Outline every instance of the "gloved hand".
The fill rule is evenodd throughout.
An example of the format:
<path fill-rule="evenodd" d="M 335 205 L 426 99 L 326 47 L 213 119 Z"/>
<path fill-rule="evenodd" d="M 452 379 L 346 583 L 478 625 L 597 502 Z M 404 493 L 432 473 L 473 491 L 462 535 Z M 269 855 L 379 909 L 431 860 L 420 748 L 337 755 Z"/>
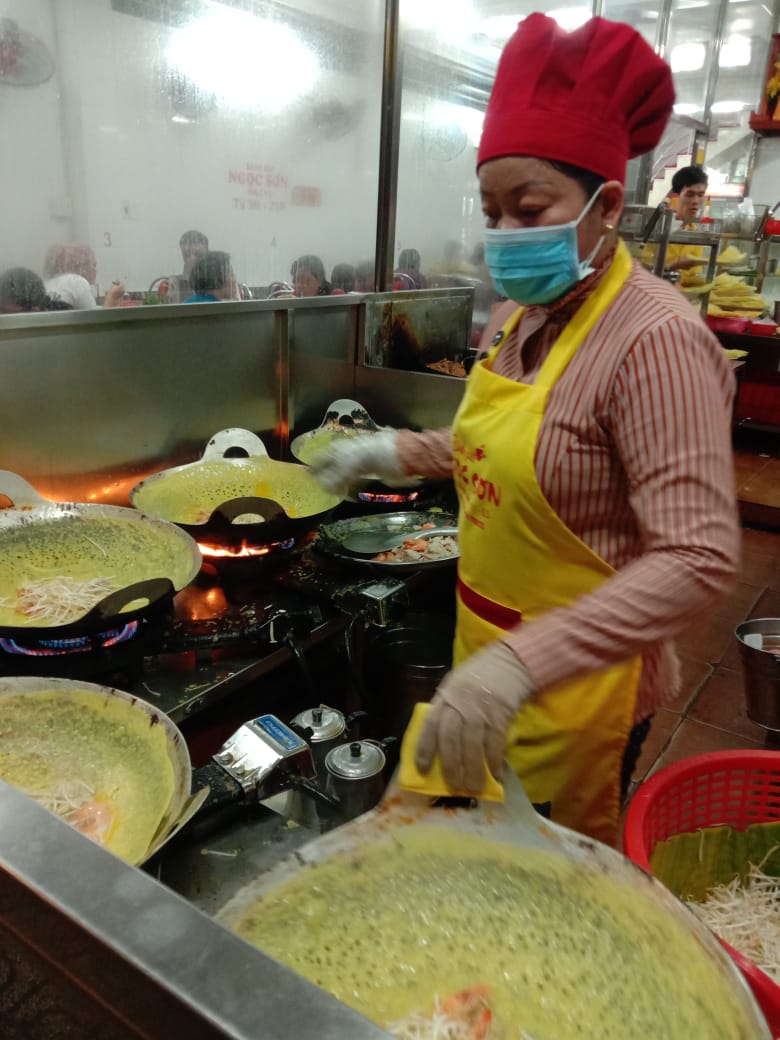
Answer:
<path fill-rule="evenodd" d="M 391 486 L 412 485 L 417 481 L 404 473 L 396 448 L 397 431 L 383 431 L 372 435 L 358 436 L 334 443 L 328 450 L 323 452 L 312 461 L 311 467 L 317 480 L 327 491 L 344 496 L 358 478 L 374 476 Z"/>
<path fill-rule="evenodd" d="M 449 786 L 478 794 L 484 785 L 486 760 L 491 773 L 500 780 L 502 774 L 506 734 L 512 719 L 534 692 L 533 684 L 527 671 L 509 647 L 496 640 L 476 653 L 446 676 L 435 694 L 415 751 L 415 763 L 422 773 L 429 771 L 437 751 L 440 757 L 445 778 Z"/>

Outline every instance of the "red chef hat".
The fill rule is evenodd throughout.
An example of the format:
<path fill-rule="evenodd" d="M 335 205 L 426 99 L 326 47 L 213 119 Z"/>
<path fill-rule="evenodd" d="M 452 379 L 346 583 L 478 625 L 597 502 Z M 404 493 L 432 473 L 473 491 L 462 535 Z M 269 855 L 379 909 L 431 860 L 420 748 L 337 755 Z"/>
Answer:
<path fill-rule="evenodd" d="M 478 152 L 478 166 L 489 159 L 511 155 L 527 155 L 569 163 L 610 179 L 624 181 L 627 160 L 651 150 L 660 140 L 675 98 L 670 68 L 632 27 L 595 16 L 571 34 L 561 29 L 553 19 L 536 12 L 523 20 L 503 50 L 490 99 Z"/>

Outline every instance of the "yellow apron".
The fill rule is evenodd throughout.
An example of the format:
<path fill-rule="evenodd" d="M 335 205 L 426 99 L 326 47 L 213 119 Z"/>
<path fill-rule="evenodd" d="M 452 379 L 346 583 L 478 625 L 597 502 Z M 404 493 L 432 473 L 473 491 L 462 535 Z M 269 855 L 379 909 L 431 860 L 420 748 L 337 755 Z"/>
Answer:
<path fill-rule="evenodd" d="M 546 500 L 535 476 L 535 447 L 548 396 L 585 337 L 619 292 L 632 267 L 628 250 L 621 241 L 609 271 L 562 332 L 532 385 L 518 383 L 493 373 L 494 358 L 522 315 L 521 307 L 504 327 L 502 339 L 483 361 L 474 366 L 453 427 L 454 477 L 460 501 L 459 533 L 461 556 L 459 568 L 455 664 L 524 620 L 532 621 L 547 611 L 569 605 L 592 591 L 616 572 L 568 529 Z M 620 807 L 620 766 L 633 722 L 641 664 L 639 657 L 558 685 L 535 695 L 513 722 L 507 736 L 507 757 L 534 803 L 551 802 L 552 820 L 608 843 L 616 841 Z"/>

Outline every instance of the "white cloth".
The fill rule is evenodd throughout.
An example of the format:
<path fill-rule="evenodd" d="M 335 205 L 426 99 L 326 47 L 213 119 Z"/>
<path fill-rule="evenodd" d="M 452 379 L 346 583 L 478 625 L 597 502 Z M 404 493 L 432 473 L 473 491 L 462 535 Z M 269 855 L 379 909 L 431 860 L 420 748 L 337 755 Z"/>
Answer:
<path fill-rule="evenodd" d="M 97 306 L 96 300 L 90 285 L 83 276 L 73 273 L 66 273 L 53 277 L 45 282 L 45 288 L 48 295 L 52 298 L 67 304 L 74 309 L 91 309 Z"/>

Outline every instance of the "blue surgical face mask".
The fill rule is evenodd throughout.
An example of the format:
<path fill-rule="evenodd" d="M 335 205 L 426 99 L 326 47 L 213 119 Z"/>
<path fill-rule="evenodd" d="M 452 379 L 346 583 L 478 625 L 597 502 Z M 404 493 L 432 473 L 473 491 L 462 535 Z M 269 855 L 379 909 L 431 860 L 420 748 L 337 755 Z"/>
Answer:
<path fill-rule="evenodd" d="M 485 260 L 496 288 L 500 293 L 521 304 L 546 304 L 563 296 L 592 271 L 591 263 L 603 241 L 603 235 L 585 260 L 579 260 L 577 226 L 588 212 L 601 191 L 599 187 L 576 220 L 564 224 L 512 229 L 486 229 Z"/>

